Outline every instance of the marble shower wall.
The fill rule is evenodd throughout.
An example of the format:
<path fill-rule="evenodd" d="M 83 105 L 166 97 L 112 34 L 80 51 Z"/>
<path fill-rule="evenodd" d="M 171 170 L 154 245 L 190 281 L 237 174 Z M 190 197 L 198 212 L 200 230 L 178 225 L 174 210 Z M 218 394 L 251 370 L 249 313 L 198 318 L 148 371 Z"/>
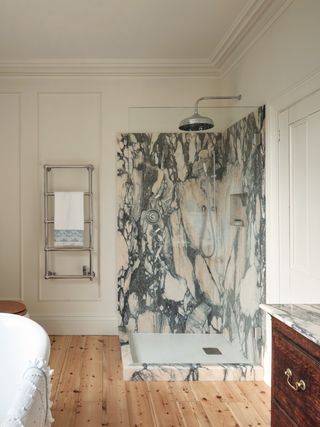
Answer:
<path fill-rule="evenodd" d="M 226 130 L 223 134 L 205 133 L 174 133 L 166 134 L 128 133 L 118 135 L 118 164 L 117 168 L 118 222 L 117 254 L 118 268 L 118 301 L 120 324 L 130 330 L 142 332 L 198 333 L 222 333 L 237 344 L 252 363 L 260 363 L 264 339 L 255 338 L 253 330 L 257 327 L 263 328 L 259 305 L 265 299 L 265 210 L 264 169 L 265 155 L 264 106 L 255 111 Z"/>

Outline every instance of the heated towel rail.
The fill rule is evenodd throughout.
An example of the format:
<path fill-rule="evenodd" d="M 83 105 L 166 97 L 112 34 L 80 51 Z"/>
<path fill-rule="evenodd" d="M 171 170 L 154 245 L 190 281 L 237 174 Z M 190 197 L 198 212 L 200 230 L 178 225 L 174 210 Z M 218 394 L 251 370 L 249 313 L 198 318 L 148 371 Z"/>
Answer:
<path fill-rule="evenodd" d="M 44 167 L 44 225 L 45 245 L 44 249 L 45 255 L 45 272 L 44 279 L 88 279 L 93 280 L 95 276 L 93 269 L 93 209 L 93 201 L 92 178 L 94 168 L 92 164 L 80 165 L 52 165 L 46 164 Z M 84 192 L 84 196 L 88 198 L 88 217 L 84 222 L 88 227 L 88 246 L 76 247 L 58 247 L 50 246 L 49 243 L 50 224 L 54 224 L 54 219 L 48 219 L 48 213 L 49 209 L 48 204 L 49 197 L 54 197 L 54 192 L 49 192 L 48 183 L 49 173 L 55 169 L 87 169 L 88 173 L 88 191 Z M 49 270 L 49 252 L 68 252 L 88 252 L 89 258 L 89 266 L 88 271 L 86 266 L 83 266 L 82 274 L 77 275 L 75 274 L 58 274 Z"/>

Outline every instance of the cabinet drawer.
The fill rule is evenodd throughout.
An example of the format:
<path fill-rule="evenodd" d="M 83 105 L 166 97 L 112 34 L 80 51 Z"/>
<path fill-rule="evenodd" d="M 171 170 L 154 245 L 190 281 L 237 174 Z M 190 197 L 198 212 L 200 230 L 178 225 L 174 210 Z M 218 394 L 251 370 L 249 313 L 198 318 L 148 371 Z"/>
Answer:
<path fill-rule="evenodd" d="M 320 366 L 319 362 L 306 353 L 280 333 L 274 330 L 273 337 L 272 380 L 272 397 L 279 405 L 297 425 L 306 427 L 320 425 Z M 306 390 L 294 391 L 287 382 L 287 376 L 284 374 L 288 367 L 292 372 L 291 384 L 294 384 L 301 379 L 306 383 Z"/>

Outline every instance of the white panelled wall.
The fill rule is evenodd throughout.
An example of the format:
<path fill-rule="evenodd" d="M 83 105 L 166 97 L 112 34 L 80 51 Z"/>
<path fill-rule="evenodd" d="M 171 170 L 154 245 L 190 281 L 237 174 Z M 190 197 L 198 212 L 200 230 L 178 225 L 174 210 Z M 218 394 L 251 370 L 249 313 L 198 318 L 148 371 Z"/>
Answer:
<path fill-rule="evenodd" d="M 320 0 L 293 0 L 285 11 L 256 42 L 251 45 L 228 73 L 219 80 L 206 78 L 106 77 L 55 77 L 0 78 L 0 178 L 1 209 L 0 214 L 0 254 L 1 298 L 24 299 L 32 316 L 46 327 L 52 333 L 115 333 L 117 324 L 116 305 L 116 257 L 115 253 L 116 217 L 116 187 L 115 134 L 128 128 L 128 108 L 135 106 L 191 106 L 199 96 L 242 93 L 242 105 L 267 105 L 266 185 L 267 217 L 267 302 L 279 302 L 280 288 L 286 285 L 279 283 L 278 198 L 278 113 L 314 91 L 320 88 L 320 58 L 319 51 L 320 29 Z M 52 282 L 43 280 L 43 265 L 42 164 L 49 162 L 91 162 L 95 165 L 96 259 L 97 279 L 93 282 Z M 270 341 L 268 341 L 265 362 L 266 381 L 270 381 Z"/>
<path fill-rule="evenodd" d="M 15 298 L 21 294 L 20 247 L 21 244 L 20 239 L 21 235 L 20 224 L 20 114 L 20 95 L 17 93 L 4 93 L 0 95 L 0 131 L 1 135 L 0 174 L 1 201 L 0 216 L 0 266 L 1 298 Z"/>
<path fill-rule="evenodd" d="M 267 108 L 266 180 L 267 222 L 267 302 L 279 302 L 280 289 L 279 276 L 279 242 L 275 236 L 280 235 L 277 227 L 278 203 L 278 132 L 278 113 L 320 88 L 319 80 L 320 66 L 320 57 L 317 53 L 319 49 L 320 31 L 319 21 L 320 17 L 320 2 L 316 0 L 308 0 L 304 1 L 294 0 L 287 9 L 246 53 L 239 62 L 222 80 L 222 91 L 228 93 L 234 92 L 243 94 L 241 103 L 257 105 L 266 104 Z"/>
<path fill-rule="evenodd" d="M 192 105 L 197 97 L 209 93 L 218 93 L 217 81 L 210 78 L 58 78 L 34 79 L 0 79 L 0 141 L 1 145 L 0 168 L 0 187 L 1 197 L 0 224 L 1 242 L 0 249 L 1 299 L 24 299 L 32 318 L 44 325 L 51 334 L 100 334 L 117 332 L 116 259 L 116 143 L 115 136 L 117 132 L 128 130 L 128 107 L 137 106 Z M 43 195 L 43 167 L 44 163 L 92 163 L 95 168 L 94 177 L 95 254 L 94 259 L 96 278 L 93 282 L 85 280 L 44 280 Z M 64 184 L 64 189 L 76 189 L 85 184 L 70 176 L 70 182 Z"/>
<path fill-rule="evenodd" d="M 282 294 L 281 302 L 291 303 L 291 296 L 287 295 L 287 301 L 283 294 L 288 291 L 288 284 L 279 280 L 280 274 L 279 255 L 279 196 L 278 189 L 279 181 L 278 176 L 280 171 L 286 166 L 279 163 L 278 141 L 278 131 L 279 113 L 320 88 L 320 55 L 318 55 L 320 35 L 320 2 L 316 0 L 293 0 L 288 8 L 252 46 L 222 79 L 221 84 L 223 93 L 242 93 L 242 98 L 241 102 L 245 105 L 251 104 L 256 105 L 267 104 L 266 133 L 266 262 L 267 267 L 266 284 L 266 295 L 267 303 L 279 303 Z M 271 321 L 267 315 L 267 338 L 265 356 L 265 381 L 271 383 Z M 301 283 L 301 287 L 307 286 Z"/>

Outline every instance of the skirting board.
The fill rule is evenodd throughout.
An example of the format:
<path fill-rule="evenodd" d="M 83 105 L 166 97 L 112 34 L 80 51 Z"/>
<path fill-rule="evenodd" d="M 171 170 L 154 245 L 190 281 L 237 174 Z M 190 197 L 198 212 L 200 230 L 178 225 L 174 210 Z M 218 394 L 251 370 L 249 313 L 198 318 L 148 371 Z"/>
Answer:
<path fill-rule="evenodd" d="M 52 316 L 48 315 L 38 315 L 30 313 L 30 318 L 40 324 L 46 331 L 50 335 L 118 335 L 118 318 L 115 316 L 92 316 L 70 315 L 56 315 Z"/>

